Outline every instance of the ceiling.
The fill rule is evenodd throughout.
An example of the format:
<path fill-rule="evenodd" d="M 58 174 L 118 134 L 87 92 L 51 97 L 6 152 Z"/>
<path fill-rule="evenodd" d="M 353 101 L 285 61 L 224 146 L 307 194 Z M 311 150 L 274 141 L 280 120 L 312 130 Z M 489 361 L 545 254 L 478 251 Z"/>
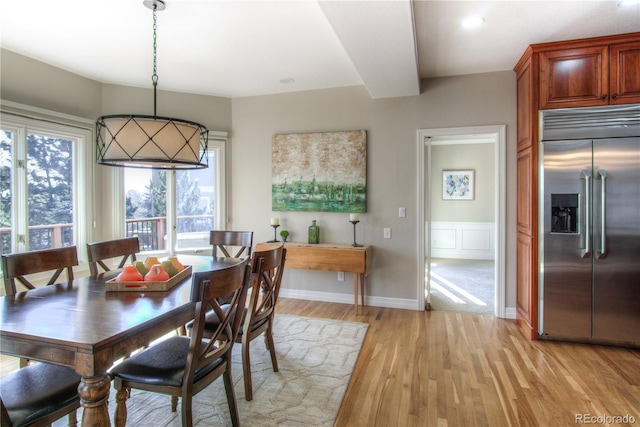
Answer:
<path fill-rule="evenodd" d="M 358 85 L 365 85 L 373 98 L 418 95 L 420 79 L 438 77 L 511 70 L 529 44 L 640 31 L 640 4 L 621 9 L 616 1 L 331 1 L 300 0 L 274 1 L 166 0 L 166 10 L 157 12 L 157 59 L 158 89 L 227 97 L 231 98 Z M 104 83 L 151 88 L 153 29 L 152 12 L 138 0 L 0 0 L 0 47 Z M 476 30 L 464 30 L 460 20 L 477 13 L 486 19 L 484 24 Z"/>

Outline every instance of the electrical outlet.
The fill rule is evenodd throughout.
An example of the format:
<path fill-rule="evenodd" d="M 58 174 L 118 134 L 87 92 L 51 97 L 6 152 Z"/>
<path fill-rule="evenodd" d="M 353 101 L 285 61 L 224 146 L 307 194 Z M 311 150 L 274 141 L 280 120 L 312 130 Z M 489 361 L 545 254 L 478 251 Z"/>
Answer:
<path fill-rule="evenodd" d="M 399 214 L 398 214 L 400 218 L 402 218 L 406 217 L 406 208 L 404 207 L 400 207 L 399 210 Z"/>
<path fill-rule="evenodd" d="M 342 282 L 343 280 L 344 282 L 344 272 L 338 272 L 337 275 L 338 275 L 337 280 Z"/>
<path fill-rule="evenodd" d="M 384 228 L 384 232 L 383 237 L 386 239 L 391 239 L 391 228 Z"/>

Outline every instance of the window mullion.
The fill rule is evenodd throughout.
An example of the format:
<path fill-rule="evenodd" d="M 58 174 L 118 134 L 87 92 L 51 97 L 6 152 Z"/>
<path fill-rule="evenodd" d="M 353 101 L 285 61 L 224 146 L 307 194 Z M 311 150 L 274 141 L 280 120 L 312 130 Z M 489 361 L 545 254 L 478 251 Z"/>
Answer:
<path fill-rule="evenodd" d="M 168 170 L 166 177 L 167 180 L 166 185 L 166 192 L 167 204 L 166 208 L 167 216 L 167 227 L 166 231 L 167 239 L 167 243 L 166 250 L 171 254 L 175 254 L 176 250 L 177 230 L 177 175 L 175 170 Z"/>
<path fill-rule="evenodd" d="M 12 252 L 22 252 L 28 250 L 28 205 L 27 164 L 27 131 L 25 127 L 15 128 L 15 139 L 13 144 L 12 165 L 13 172 L 12 187 L 11 191 L 12 197 Z"/>

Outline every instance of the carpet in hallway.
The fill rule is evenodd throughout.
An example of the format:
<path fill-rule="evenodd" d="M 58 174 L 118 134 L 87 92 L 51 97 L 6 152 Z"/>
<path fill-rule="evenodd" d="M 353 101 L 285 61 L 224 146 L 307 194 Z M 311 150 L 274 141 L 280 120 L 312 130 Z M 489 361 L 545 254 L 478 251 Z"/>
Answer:
<path fill-rule="evenodd" d="M 432 258 L 431 294 L 432 309 L 437 310 L 459 311 L 489 314 L 494 314 L 494 296 L 495 279 L 494 277 L 494 261 L 458 259 Z"/>

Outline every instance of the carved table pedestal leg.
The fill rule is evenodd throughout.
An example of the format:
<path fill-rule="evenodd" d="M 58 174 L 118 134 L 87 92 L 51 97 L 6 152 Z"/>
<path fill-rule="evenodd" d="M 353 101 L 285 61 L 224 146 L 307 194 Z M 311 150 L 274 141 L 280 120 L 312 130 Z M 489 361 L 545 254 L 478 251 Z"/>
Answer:
<path fill-rule="evenodd" d="M 107 374 L 94 377 L 82 377 L 81 384 L 77 387 L 81 405 L 83 408 L 82 427 L 110 427 L 110 420 L 107 405 L 111 383 L 110 379 Z"/>

